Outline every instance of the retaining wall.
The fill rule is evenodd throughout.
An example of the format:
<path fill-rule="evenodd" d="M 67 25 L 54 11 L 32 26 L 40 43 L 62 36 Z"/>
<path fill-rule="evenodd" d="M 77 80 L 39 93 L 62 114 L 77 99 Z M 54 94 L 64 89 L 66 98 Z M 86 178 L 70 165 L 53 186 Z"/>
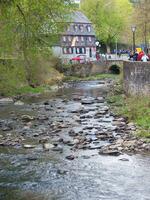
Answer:
<path fill-rule="evenodd" d="M 150 62 L 138 62 L 128 61 L 124 61 L 123 66 L 123 71 L 124 87 L 125 93 L 128 95 L 134 95 L 141 96 L 143 95 L 150 96 Z"/>
<path fill-rule="evenodd" d="M 70 68 L 66 71 L 64 71 L 66 75 L 70 75 L 83 77 L 92 75 L 104 73 L 108 73 L 109 72 L 109 68 L 113 65 L 117 65 L 121 68 L 122 68 L 123 62 L 123 61 L 108 60 L 106 61 L 98 61 L 86 64 L 80 64 L 72 65 L 71 68 Z"/>

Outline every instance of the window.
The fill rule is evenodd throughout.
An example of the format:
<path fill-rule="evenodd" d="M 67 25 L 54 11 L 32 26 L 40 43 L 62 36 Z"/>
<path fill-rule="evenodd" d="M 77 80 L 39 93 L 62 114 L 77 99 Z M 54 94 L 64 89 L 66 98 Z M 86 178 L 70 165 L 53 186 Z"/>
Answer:
<path fill-rule="evenodd" d="M 76 54 L 80 54 L 80 48 L 76 48 Z"/>
<path fill-rule="evenodd" d="M 63 49 L 63 53 L 66 54 L 67 54 L 67 48 L 65 46 Z"/>
<path fill-rule="evenodd" d="M 91 26 L 89 25 L 87 25 L 87 31 L 90 32 L 91 32 Z"/>
<path fill-rule="evenodd" d="M 92 37 L 88 37 L 89 42 L 92 42 Z"/>
<path fill-rule="evenodd" d="M 86 52 L 85 48 L 83 47 L 77 47 L 76 50 L 76 54 L 85 54 Z"/>
<path fill-rule="evenodd" d="M 79 38 L 80 37 L 76 36 L 76 41 L 79 42 Z"/>
<path fill-rule="evenodd" d="M 74 25 L 74 31 L 77 32 L 78 30 L 78 26 L 76 25 Z"/>
<path fill-rule="evenodd" d="M 63 53 L 66 54 L 73 54 L 73 48 L 69 47 L 64 47 L 63 49 Z"/>
<path fill-rule="evenodd" d="M 68 36 L 68 41 L 71 42 L 72 41 L 72 37 L 70 36 Z"/>
<path fill-rule="evenodd" d="M 84 29 L 83 25 L 80 25 L 79 28 L 82 33 Z"/>
<path fill-rule="evenodd" d="M 81 41 L 84 42 L 84 38 L 85 37 L 81 36 Z"/>
<path fill-rule="evenodd" d="M 66 42 L 66 36 L 63 36 L 63 42 Z"/>

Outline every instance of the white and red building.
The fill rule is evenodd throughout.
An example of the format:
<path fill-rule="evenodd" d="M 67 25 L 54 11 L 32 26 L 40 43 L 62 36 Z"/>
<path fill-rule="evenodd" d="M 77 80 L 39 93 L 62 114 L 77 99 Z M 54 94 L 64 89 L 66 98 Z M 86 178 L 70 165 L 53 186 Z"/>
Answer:
<path fill-rule="evenodd" d="M 92 24 L 88 19 L 83 13 L 79 11 L 74 11 L 76 12 L 73 12 L 70 18 L 70 22 L 68 22 L 68 26 L 66 31 L 63 33 L 62 33 L 59 44 L 55 45 L 53 48 L 54 55 L 58 56 L 59 57 L 65 62 L 67 63 L 69 61 L 74 57 L 81 55 L 83 55 L 85 56 L 87 60 L 91 61 L 96 59 L 96 47 L 95 43 L 96 39 L 94 30 Z"/>

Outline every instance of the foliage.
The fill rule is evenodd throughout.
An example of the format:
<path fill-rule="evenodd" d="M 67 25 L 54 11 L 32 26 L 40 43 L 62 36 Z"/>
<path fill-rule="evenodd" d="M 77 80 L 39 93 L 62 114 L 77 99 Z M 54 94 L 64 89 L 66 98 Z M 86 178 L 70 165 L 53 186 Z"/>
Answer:
<path fill-rule="evenodd" d="M 99 39 L 107 45 L 107 48 L 116 38 L 119 39 L 121 35 L 124 31 L 129 19 L 132 9 L 131 3 L 127 0 L 106 0 L 108 1 L 102 0 L 84 0 L 82 1 L 81 2 L 81 8 L 84 12 L 89 18 L 94 25 L 95 27 L 97 38 Z"/>
<path fill-rule="evenodd" d="M 20 87 L 26 84 L 25 70 L 24 69 L 22 64 L 16 60 L 14 59 L 7 60 L 1 59 L 0 62 L 0 95 L 10 95 L 14 94 L 18 86 Z"/>
<path fill-rule="evenodd" d="M 35 60 L 38 55 L 40 51 L 42 58 L 47 50 L 43 51 L 43 48 L 50 47 L 58 40 L 59 35 L 64 29 L 66 25 L 65 21 L 67 20 L 68 13 L 70 12 L 72 4 L 72 0 L 38 0 L 40 1 L 32 0 L 2 0 L 0 3 L 0 23 L 1 27 L 0 32 L 0 47 L 1 45 L 0 52 L 2 58 L 6 56 L 11 55 L 16 58 L 19 58 L 24 61 L 23 65 L 25 70 L 26 79 L 29 85 L 34 85 L 37 81 L 33 75 L 37 69 L 36 68 L 36 64 Z M 50 56 L 52 52 L 48 51 Z"/>
<path fill-rule="evenodd" d="M 146 48 L 148 45 L 148 38 L 150 35 L 149 31 L 150 29 L 150 22 L 149 24 L 150 18 L 150 11 L 149 13 L 150 7 L 149 0 L 139 0 L 134 6 L 134 11 L 132 23 L 134 23 L 135 24 L 137 28 L 136 35 L 136 40 L 140 43 L 141 43 L 145 44 Z"/>
<path fill-rule="evenodd" d="M 138 135 L 141 137 L 145 137 L 150 138 L 150 101 L 149 97 L 127 97 L 121 94 L 115 94 L 113 95 L 109 95 L 107 101 L 111 104 L 114 111 L 119 115 L 127 117 L 129 121 L 132 121 L 138 125 L 139 127 Z"/>
<path fill-rule="evenodd" d="M 23 66 L 24 66 L 24 60 L 12 59 L 1 59 L 0 62 L 0 95 L 4 95 L 7 96 L 25 93 L 33 92 L 33 93 L 43 91 L 41 90 L 42 86 L 49 84 L 53 84 L 59 80 L 63 78 L 63 77 L 58 71 L 54 69 L 57 62 L 56 58 L 50 57 L 50 58 L 45 55 L 45 57 L 41 56 L 41 54 L 37 55 L 31 55 L 32 57 L 32 61 L 31 63 L 33 67 L 30 70 L 30 74 L 32 77 L 32 83 L 33 91 L 30 85 L 29 87 L 26 78 L 26 72 Z"/>

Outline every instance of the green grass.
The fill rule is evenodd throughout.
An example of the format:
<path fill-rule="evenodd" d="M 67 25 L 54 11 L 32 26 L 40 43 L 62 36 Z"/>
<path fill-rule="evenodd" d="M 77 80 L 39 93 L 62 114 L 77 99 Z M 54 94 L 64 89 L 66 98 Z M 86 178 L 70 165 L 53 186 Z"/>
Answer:
<path fill-rule="evenodd" d="M 45 87 L 44 86 L 40 86 L 35 88 L 33 88 L 29 86 L 26 86 L 16 89 L 15 94 L 21 94 L 34 93 L 34 94 L 37 93 L 41 93 L 45 91 Z"/>
<path fill-rule="evenodd" d="M 96 80 L 108 78 L 117 79 L 115 78 L 119 76 L 118 75 L 110 74 L 95 74 L 97 75 L 93 75 L 86 77 L 72 76 L 66 76 L 64 77 L 64 81 L 77 81 L 88 80 L 86 81 L 91 80 Z"/>
<path fill-rule="evenodd" d="M 107 100 L 112 106 L 112 108 L 116 114 L 127 117 L 129 122 L 133 122 L 139 127 L 139 131 L 137 133 L 138 136 L 146 138 L 150 138 L 150 98 L 148 97 L 125 97 L 125 95 L 119 94 L 115 95 L 112 95 L 108 96 Z"/>

